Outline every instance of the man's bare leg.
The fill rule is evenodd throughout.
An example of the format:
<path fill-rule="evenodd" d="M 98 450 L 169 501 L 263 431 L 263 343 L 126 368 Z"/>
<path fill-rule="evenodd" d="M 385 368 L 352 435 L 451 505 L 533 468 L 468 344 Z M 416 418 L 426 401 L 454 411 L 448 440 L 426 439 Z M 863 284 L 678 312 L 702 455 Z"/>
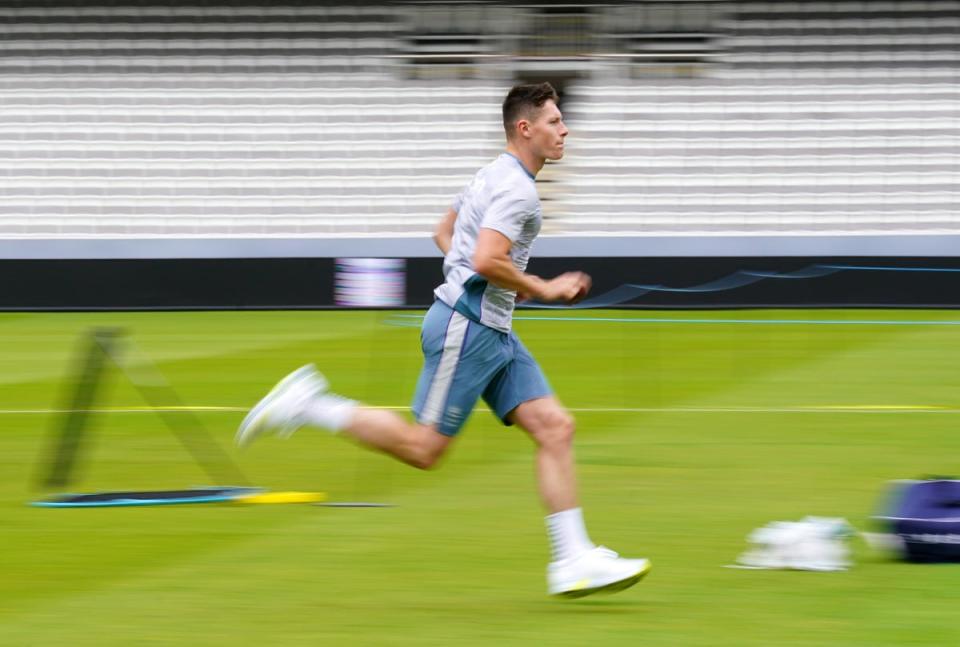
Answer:
<path fill-rule="evenodd" d="M 393 411 L 366 408 L 354 401 L 329 392 L 325 379 L 309 364 L 288 375 L 253 408 L 241 424 L 236 437 L 237 443 L 243 447 L 265 432 L 274 431 L 281 435 L 288 435 L 301 426 L 313 426 L 344 435 L 367 447 L 380 451 L 418 468 L 427 469 L 434 466 L 454 438 L 438 433 L 436 427 L 409 422 Z"/>
<path fill-rule="evenodd" d="M 555 561 L 569 560 L 596 547 L 588 536 L 578 502 L 574 460 L 573 441 L 575 426 L 573 419 L 555 396 L 549 396 L 528 401 L 521 404 L 510 413 L 511 421 L 526 431 L 537 445 L 536 456 L 537 479 L 542 502 L 548 513 L 546 521 Z"/>
<path fill-rule="evenodd" d="M 439 433 L 434 426 L 408 422 L 395 412 L 381 409 L 370 409 L 357 405 L 347 426 L 343 428 L 342 434 L 351 438 L 363 445 L 394 457 L 403 462 L 420 469 L 428 469 L 434 466 L 452 441 L 453 437 Z"/>
<path fill-rule="evenodd" d="M 577 597 L 603 591 L 614 592 L 632 586 L 650 570 L 650 561 L 643 559 L 624 559 L 608 549 L 594 545 L 587 534 L 581 509 L 578 505 L 573 446 L 574 422 L 572 417 L 554 396 L 525 401 L 510 413 L 510 420 L 525 430 L 537 445 L 537 475 L 541 498 L 548 513 L 546 523 L 554 558 L 547 568 L 548 592 L 554 595 Z"/>
<path fill-rule="evenodd" d="M 510 413 L 511 421 L 526 431 L 537 445 L 536 460 L 537 474 L 540 496 L 547 511 L 551 513 L 577 508 L 578 504 L 573 445 L 575 425 L 572 417 L 554 396 L 531 400 L 520 405 Z"/>

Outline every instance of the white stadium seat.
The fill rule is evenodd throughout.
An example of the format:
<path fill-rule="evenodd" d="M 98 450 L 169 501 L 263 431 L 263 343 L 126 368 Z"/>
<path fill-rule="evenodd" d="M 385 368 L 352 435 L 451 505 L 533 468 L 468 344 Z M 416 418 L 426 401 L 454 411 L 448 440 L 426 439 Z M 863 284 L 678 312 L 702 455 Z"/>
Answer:
<path fill-rule="evenodd" d="M 427 235 L 456 192 L 503 146 L 498 112 L 507 80 L 496 62 L 476 79 L 415 80 L 406 73 L 427 65 L 415 56 L 479 57 L 496 53 L 516 29 L 515 16 L 483 7 L 427 10 L 417 27 L 446 36 L 422 41 L 411 55 L 409 11 L 395 6 L 287 6 L 264 3 L 260 6 L 144 6 L 0 7 L 7 29 L 0 54 L 0 236 L 222 236 Z M 688 46 L 704 57 L 687 77 L 631 73 L 650 69 L 644 56 L 659 56 L 658 42 L 643 41 L 632 62 L 598 55 L 589 74 L 566 87 L 564 109 L 571 131 L 566 159 L 545 169 L 543 189 L 547 233 L 696 234 L 960 232 L 960 121 L 960 49 L 956 40 L 960 2 L 937 0 L 929 2 L 744 2 L 702 3 L 683 15 L 681 28 L 701 38 Z M 595 28 L 628 41 L 646 28 L 669 33 L 675 19 L 665 7 L 611 6 L 596 17 Z M 487 23 L 486 34 L 470 34 L 463 24 Z"/>

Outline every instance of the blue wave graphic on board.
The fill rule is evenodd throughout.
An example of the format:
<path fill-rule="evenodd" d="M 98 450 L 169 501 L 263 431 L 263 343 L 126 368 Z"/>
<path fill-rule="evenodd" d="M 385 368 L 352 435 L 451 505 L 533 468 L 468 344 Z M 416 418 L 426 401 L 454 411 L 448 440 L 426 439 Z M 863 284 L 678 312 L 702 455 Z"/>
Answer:
<path fill-rule="evenodd" d="M 922 268 L 820 264 L 815 264 L 798 270 L 787 272 L 759 271 L 755 270 L 739 270 L 725 277 L 694 286 L 682 287 L 673 287 L 657 284 L 624 284 L 602 294 L 591 297 L 573 305 L 543 303 L 532 301 L 523 303 L 521 307 L 544 309 L 579 309 L 602 308 L 625 304 L 650 293 L 708 293 L 725 291 L 743 287 L 767 280 L 802 280 L 819 278 L 846 271 L 930 272 L 953 273 L 960 272 L 960 268 Z"/>

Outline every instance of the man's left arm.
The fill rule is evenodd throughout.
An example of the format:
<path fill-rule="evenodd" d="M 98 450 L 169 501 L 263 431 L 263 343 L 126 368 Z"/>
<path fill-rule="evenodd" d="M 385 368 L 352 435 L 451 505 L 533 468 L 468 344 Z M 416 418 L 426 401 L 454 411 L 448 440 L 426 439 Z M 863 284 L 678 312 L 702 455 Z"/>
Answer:
<path fill-rule="evenodd" d="M 452 243 L 452 239 L 454 232 L 454 227 L 458 213 L 451 206 L 443 218 L 438 223 L 435 228 L 433 236 L 433 240 L 444 256 L 448 253 Z"/>

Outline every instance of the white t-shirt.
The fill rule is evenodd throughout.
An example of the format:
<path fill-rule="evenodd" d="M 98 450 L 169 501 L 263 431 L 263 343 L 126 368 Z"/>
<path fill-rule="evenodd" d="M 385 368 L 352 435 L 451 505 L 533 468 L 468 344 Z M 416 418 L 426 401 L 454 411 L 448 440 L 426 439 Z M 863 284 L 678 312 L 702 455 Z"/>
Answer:
<path fill-rule="evenodd" d="M 471 182 L 456 198 L 452 206 L 457 213 L 451 246 L 444 261 L 445 282 L 434 291 L 436 297 L 468 318 L 500 331 L 510 332 L 516 292 L 493 285 L 473 269 L 473 259 L 480 228 L 497 230 L 511 241 L 510 257 L 515 267 L 522 272 L 527 268 L 531 245 L 540 231 L 542 218 L 540 203 L 533 176 L 522 165 L 518 159 L 509 153 L 504 153 L 489 164 L 478 171 Z"/>

